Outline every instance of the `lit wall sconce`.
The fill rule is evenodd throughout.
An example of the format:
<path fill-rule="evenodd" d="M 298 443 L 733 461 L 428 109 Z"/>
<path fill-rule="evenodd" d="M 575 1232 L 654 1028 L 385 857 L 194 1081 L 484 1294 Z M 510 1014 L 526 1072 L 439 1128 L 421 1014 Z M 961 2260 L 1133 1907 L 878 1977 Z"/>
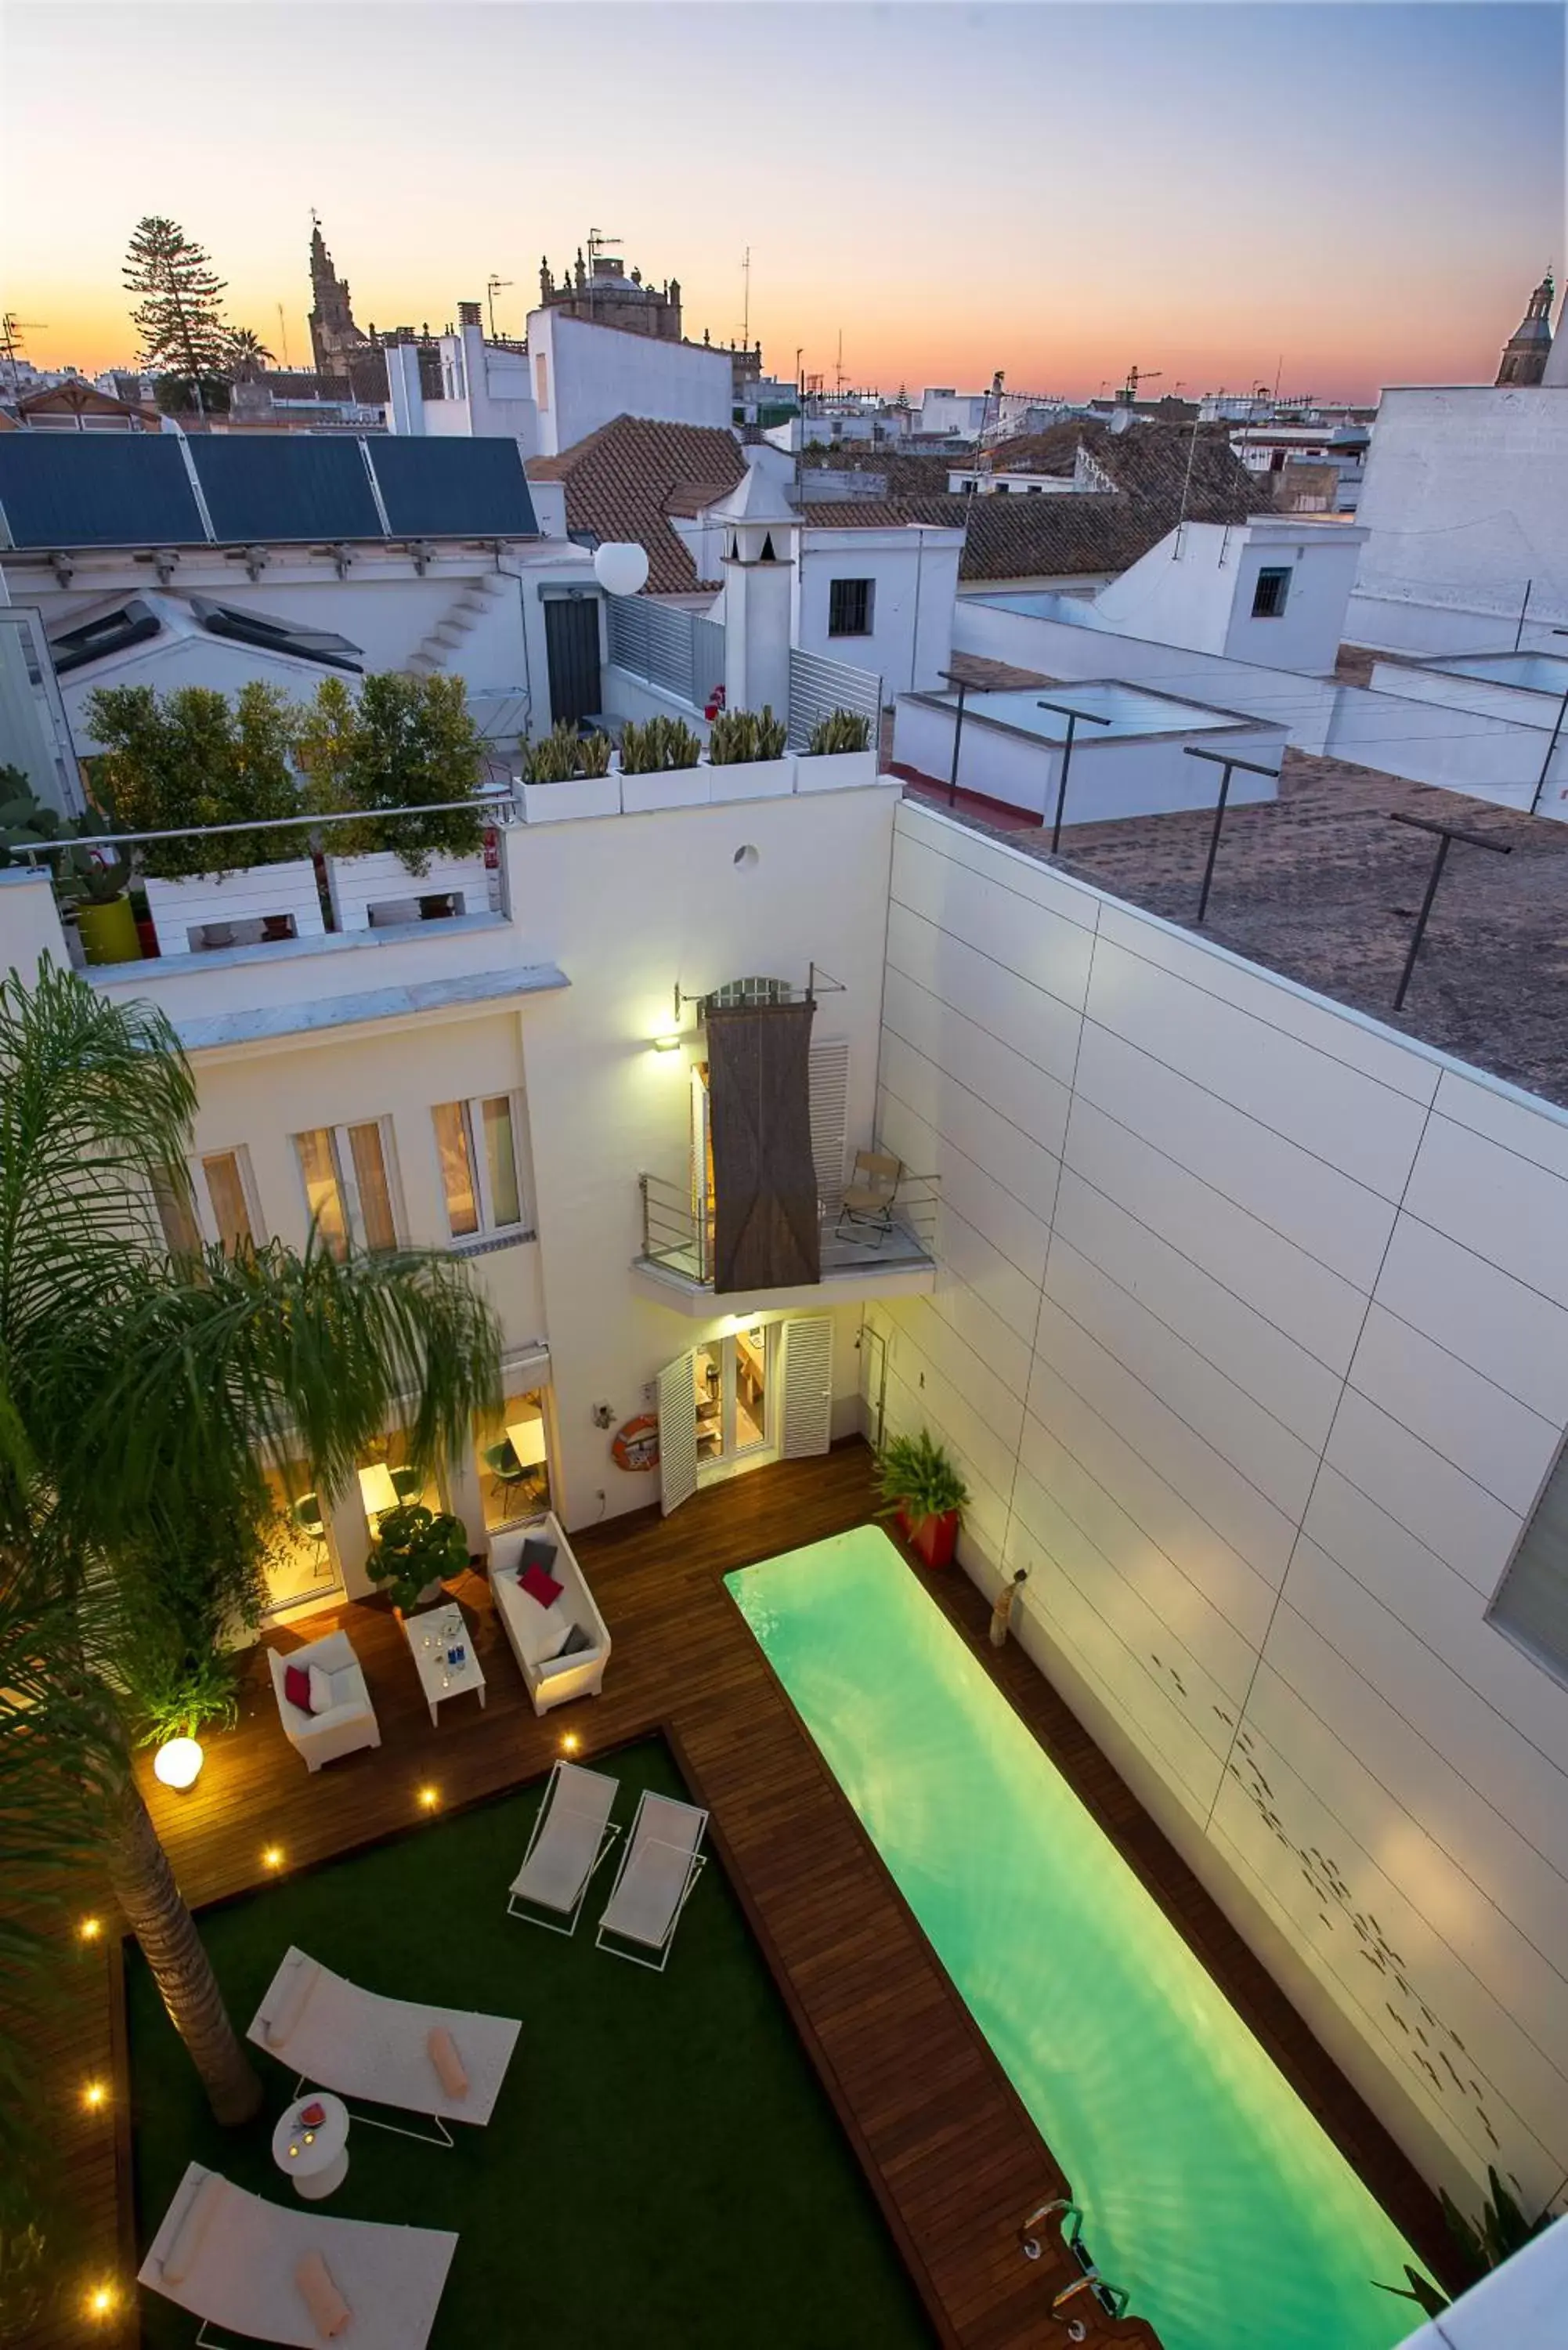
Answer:
<path fill-rule="evenodd" d="M 681 1035 L 675 1034 L 666 1034 L 654 1037 L 653 1047 L 656 1052 L 661 1054 L 678 1053 L 680 1049 L 682 1042 Z"/>

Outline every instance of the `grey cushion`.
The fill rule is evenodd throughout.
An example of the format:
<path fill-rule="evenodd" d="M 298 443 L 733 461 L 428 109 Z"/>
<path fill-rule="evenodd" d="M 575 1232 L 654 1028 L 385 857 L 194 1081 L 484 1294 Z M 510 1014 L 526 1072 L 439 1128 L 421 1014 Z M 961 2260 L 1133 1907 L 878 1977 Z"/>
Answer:
<path fill-rule="evenodd" d="M 594 1636 L 579 1625 L 575 1624 L 558 1654 L 562 1659 L 592 1651 L 597 1645 Z"/>
<path fill-rule="evenodd" d="M 532 1565 L 536 1565 L 547 1573 L 551 1571 L 558 1552 L 558 1545 L 545 1539 L 532 1537 L 524 1540 L 518 1564 L 519 1577 Z"/>

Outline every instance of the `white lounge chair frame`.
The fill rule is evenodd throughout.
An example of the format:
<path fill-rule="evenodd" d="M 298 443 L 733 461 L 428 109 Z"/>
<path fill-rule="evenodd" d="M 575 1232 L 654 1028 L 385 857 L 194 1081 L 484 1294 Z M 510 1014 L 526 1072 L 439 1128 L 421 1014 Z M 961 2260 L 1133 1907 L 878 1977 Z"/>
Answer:
<path fill-rule="evenodd" d="M 522 1866 L 508 1892 L 508 1915 L 571 1939 L 575 1935 L 593 1879 L 620 1831 L 607 1816 L 620 1783 L 605 1774 L 559 1760 L 554 1765 L 534 1824 Z M 597 1848 L 587 1864 L 571 1909 L 549 1914 L 552 1906 L 522 1889 L 541 1838 L 564 1836 L 573 1818 L 583 1821 L 597 1836 Z M 579 1783 L 593 1783 L 582 1792 L 593 1794 L 593 1805 L 577 1810 L 572 1799 Z M 600 1802 L 606 1814 L 601 1821 L 595 1816 Z M 557 1814 L 563 1825 L 556 1831 Z"/>
<path fill-rule="evenodd" d="M 644 1789 L 597 1934 L 596 1948 L 659 1973 L 665 1970 L 680 1919 L 707 1861 L 700 1847 L 710 1817 L 706 1810 Z M 622 1890 L 642 1855 L 651 1850 L 670 1853 L 687 1863 L 679 1891 L 671 1903 L 659 1940 L 633 1935 L 612 1922 Z M 644 1954 L 656 1950 L 656 1958 Z"/>
<path fill-rule="evenodd" d="M 364 2350 L 426 2350 L 459 2237 L 447 2231 L 329 2217 L 314 2205 L 275 2205 L 226 2180 L 205 2229 L 173 2280 L 162 2272 L 190 2208 L 213 2173 L 192 2162 L 182 2178 L 139 2272 L 139 2282 L 201 2320 L 196 2340 L 206 2350 L 223 2350 L 223 2336 L 235 2334 L 304 2350 L 319 2350 L 319 2336 L 293 2283 L 294 2262 L 306 2252 L 319 2251 L 353 2314 L 346 2340 Z"/>
<path fill-rule="evenodd" d="M 463 2120 L 482 2126 L 489 2121 L 521 2030 L 519 2020 L 409 2002 L 369 1991 L 338 1975 L 291 1945 L 245 2036 L 296 2072 L 294 2096 L 309 2087 L 325 2088 L 344 2098 L 355 2122 L 450 2150 L 456 2145 L 448 2120 Z M 427 2034 L 439 2026 L 450 2032 L 471 2075 L 471 2096 L 460 2100 L 446 2096 L 428 2063 Z M 285 1971 L 304 1966 L 317 1978 L 302 2013 L 281 2042 L 269 2036 L 266 2021 Z M 364 2111 L 355 2099 L 428 2116 L 433 2127 L 419 2130 Z"/>

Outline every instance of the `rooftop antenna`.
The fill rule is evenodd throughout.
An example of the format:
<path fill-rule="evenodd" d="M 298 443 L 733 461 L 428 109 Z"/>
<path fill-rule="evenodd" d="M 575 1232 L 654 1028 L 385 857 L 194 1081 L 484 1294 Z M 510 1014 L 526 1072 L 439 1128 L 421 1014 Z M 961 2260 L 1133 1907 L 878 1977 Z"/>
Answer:
<path fill-rule="evenodd" d="M 493 344 L 495 338 L 495 328 L 493 311 L 493 296 L 496 291 L 510 287 L 514 282 L 503 279 L 493 274 L 486 280 L 486 292 L 489 320 L 490 338 Z"/>
<path fill-rule="evenodd" d="M 13 396 L 19 394 L 19 371 L 17 363 L 22 343 L 27 331 L 46 331 L 46 322 L 21 321 L 7 310 L 0 320 L 0 348 L 10 369 Z"/>
<path fill-rule="evenodd" d="M 620 245 L 623 241 L 619 236 L 600 232 L 596 228 L 590 228 L 587 241 L 587 250 L 590 276 L 597 259 L 605 249 L 611 245 Z"/>
<path fill-rule="evenodd" d="M 750 348 L 749 328 L 750 251 L 749 244 L 744 250 L 742 264 L 743 298 L 742 336 L 742 348 Z"/>
<path fill-rule="evenodd" d="M 1190 484 L 1195 458 L 1201 403 L 1197 403 L 1192 420 L 1178 520 L 1171 559 L 1179 559 L 1182 548 Z"/>

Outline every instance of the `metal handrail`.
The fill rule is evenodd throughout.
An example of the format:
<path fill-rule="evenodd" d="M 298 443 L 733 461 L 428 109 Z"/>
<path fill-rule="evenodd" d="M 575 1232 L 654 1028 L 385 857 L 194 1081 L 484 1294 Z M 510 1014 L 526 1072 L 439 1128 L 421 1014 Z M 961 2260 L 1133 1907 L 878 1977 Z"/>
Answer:
<path fill-rule="evenodd" d="M 1085 2320 L 1068 2313 L 1072 2303 L 1085 2293 L 1116 2321 L 1126 2314 L 1131 2299 L 1127 2291 L 1102 2277 L 1083 2238 L 1084 2213 L 1081 2207 L 1064 2195 L 1044 2201 L 1023 2220 L 1017 2233 L 1024 2258 L 1037 2262 L 1044 2255 L 1040 2224 L 1054 2216 L 1064 2248 L 1076 2262 L 1084 2272 L 1053 2295 L 1050 2314 L 1063 2324 L 1070 2341 L 1082 2342 L 1089 2337 Z"/>
<path fill-rule="evenodd" d="M 713 1195 L 706 1183 L 695 1191 L 690 1183 L 641 1170 L 638 1179 L 642 1208 L 642 1256 L 654 1263 L 683 1258 L 695 1264 L 695 1277 L 703 1284 L 712 1277 L 711 1238 L 714 1213 Z M 892 1206 L 894 1222 L 926 1256 L 934 1253 L 940 1177 L 904 1173 Z M 839 1213 L 833 1201 L 824 1201 L 821 1212 L 823 1233 L 831 1235 Z"/>
<path fill-rule="evenodd" d="M 469 807 L 487 813 L 494 823 L 516 822 L 515 802 L 509 785 L 485 796 L 385 810 L 317 812 L 305 810 L 289 817 L 242 820 L 218 825 L 113 833 L 99 836 L 68 835 L 57 839 L 26 845 L 21 852 L 31 863 L 32 858 L 84 847 L 120 847 L 144 842 L 205 837 L 267 830 L 298 830 L 344 823 L 392 822 L 424 814 L 444 814 Z"/>

